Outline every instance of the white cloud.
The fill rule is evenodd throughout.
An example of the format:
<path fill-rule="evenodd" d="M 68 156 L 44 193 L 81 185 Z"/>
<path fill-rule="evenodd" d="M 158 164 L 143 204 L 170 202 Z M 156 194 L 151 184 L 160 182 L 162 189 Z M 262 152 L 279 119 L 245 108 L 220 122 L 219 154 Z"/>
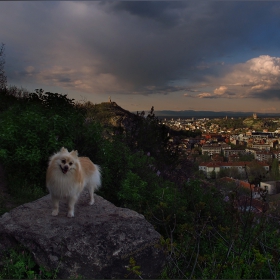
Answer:
<path fill-rule="evenodd" d="M 258 75 L 262 75 L 266 77 L 269 77 L 274 76 L 279 77 L 280 75 L 280 71 L 279 67 L 280 63 L 280 58 L 276 57 L 272 57 L 268 55 L 263 55 L 256 58 L 250 59 L 252 60 L 247 61 L 248 66 L 251 73 L 255 73 Z"/>
<path fill-rule="evenodd" d="M 206 92 L 202 93 L 201 93 L 196 96 L 199 98 L 213 98 L 214 97 L 213 94 Z"/>
<path fill-rule="evenodd" d="M 224 94 L 227 90 L 228 88 L 225 86 L 219 86 L 221 87 L 217 88 L 214 90 L 214 94 L 219 96 Z"/>
<path fill-rule="evenodd" d="M 232 66 L 227 66 L 227 72 L 222 77 L 220 72 L 220 76 L 214 77 L 209 75 L 205 78 L 208 82 L 207 86 L 212 85 L 214 91 L 195 95 L 198 98 L 248 98 L 271 99 L 280 99 L 280 57 L 274 57 L 267 55 L 261 55 L 261 56 L 253 58 L 243 63 L 236 64 Z"/>
<path fill-rule="evenodd" d="M 268 55 L 262 55 L 258 57 L 253 58 L 242 64 L 238 64 L 232 68 L 232 72 L 227 75 L 226 79 L 228 82 L 231 78 L 231 84 L 238 83 L 244 85 L 236 89 L 237 96 L 249 97 L 266 98 L 280 98 L 280 96 L 277 97 L 277 91 L 280 90 L 280 57 L 272 57 Z"/>

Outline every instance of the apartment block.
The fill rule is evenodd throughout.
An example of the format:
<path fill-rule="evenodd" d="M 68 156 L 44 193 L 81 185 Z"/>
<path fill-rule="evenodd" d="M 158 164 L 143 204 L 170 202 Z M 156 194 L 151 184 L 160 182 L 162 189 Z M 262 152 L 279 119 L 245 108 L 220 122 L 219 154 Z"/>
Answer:
<path fill-rule="evenodd" d="M 204 154 L 208 153 L 208 155 L 218 154 L 221 153 L 222 149 L 221 146 L 217 145 L 203 145 L 202 148 L 202 154 Z"/>
<path fill-rule="evenodd" d="M 200 170 L 208 177 L 206 178 L 210 178 L 213 171 L 217 174 L 223 169 L 226 169 L 235 168 L 241 173 L 245 173 L 245 166 L 249 166 L 250 164 L 250 162 L 207 162 L 205 163 L 201 163 L 199 166 L 199 170 Z M 269 171 L 269 166 L 267 163 L 263 162 L 259 162 L 259 165 L 263 166 L 266 171 Z"/>
<path fill-rule="evenodd" d="M 236 155 L 242 155 L 246 154 L 246 150 L 240 150 L 230 149 L 227 149 L 223 150 L 223 152 L 224 156 L 228 158 L 229 156 Z"/>
<path fill-rule="evenodd" d="M 272 153 L 274 157 L 274 158 L 278 159 L 279 162 L 280 160 L 280 151 L 278 150 L 274 151 L 272 151 Z"/>
<path fill-rule="evenodd" d="M 269 144 L 257 144 L 253 143 L 251 147 L 255 149 L 258 149 L 263 150 L 270 151 L 271 147 L 271 145 Z"/>
<path fill-rule="evenodd" d="M 255 155 L 255 159 L 257 159 L 259 161 L 268 161 L 272 160 L 273 156 L 274 155 L 270 152 L 266 151 L 256 151 Z"/>

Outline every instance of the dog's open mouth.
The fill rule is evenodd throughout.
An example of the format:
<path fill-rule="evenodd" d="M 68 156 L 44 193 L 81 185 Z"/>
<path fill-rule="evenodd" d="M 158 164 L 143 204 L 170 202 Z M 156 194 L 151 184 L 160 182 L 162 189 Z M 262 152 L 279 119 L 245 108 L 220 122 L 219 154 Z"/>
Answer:
<path fill-rule="evenodd" d="M 69 169 L 67 168 L 69 167 L 64 167 L 64 168 L 60 165 L 61 170 L 65 175 L 67 173 Z"/>

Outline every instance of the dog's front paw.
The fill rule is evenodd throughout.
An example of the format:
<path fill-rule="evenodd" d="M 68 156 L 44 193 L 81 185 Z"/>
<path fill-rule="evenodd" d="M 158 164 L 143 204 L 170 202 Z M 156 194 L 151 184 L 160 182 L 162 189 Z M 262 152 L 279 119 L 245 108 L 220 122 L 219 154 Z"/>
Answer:
<path fill-rule="evenodd" d="M 90 200 L 89 205 L 93 205 L 95 201 L 94 200 Z"/>
<path fill-rule="evenodd" d="M 71 218 L 74 217 L 74 212 L 68 212 L 67 217 Z"/>
<path fill-rule="evenodd" d="M 58 214 L 58 210 L 53 210 L 52 212 L 52 216 L 57 216 Z"/>

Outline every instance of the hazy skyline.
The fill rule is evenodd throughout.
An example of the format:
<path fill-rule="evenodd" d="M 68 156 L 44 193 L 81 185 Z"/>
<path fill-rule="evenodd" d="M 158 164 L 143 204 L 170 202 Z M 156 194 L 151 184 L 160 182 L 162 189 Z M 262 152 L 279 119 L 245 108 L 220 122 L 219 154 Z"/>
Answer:
<path fill-rule="evenodd" d="M 5 43 L 5 68 L 9 85 L 15 85 L 32 91 L 37 88 L 65 94 L 77 100 L 86 100 L 96 103 L 107 101 L 109 96 L 122 107 L 131 111 L 149 110 L 153 106 L 158 110 L 249 111 L 267 113 L 280 113 L 280 1 L 199 1 L 88 1 L 84 2 L 78 1 L 12 1 L 0 2 L 0 42 Z"/>

